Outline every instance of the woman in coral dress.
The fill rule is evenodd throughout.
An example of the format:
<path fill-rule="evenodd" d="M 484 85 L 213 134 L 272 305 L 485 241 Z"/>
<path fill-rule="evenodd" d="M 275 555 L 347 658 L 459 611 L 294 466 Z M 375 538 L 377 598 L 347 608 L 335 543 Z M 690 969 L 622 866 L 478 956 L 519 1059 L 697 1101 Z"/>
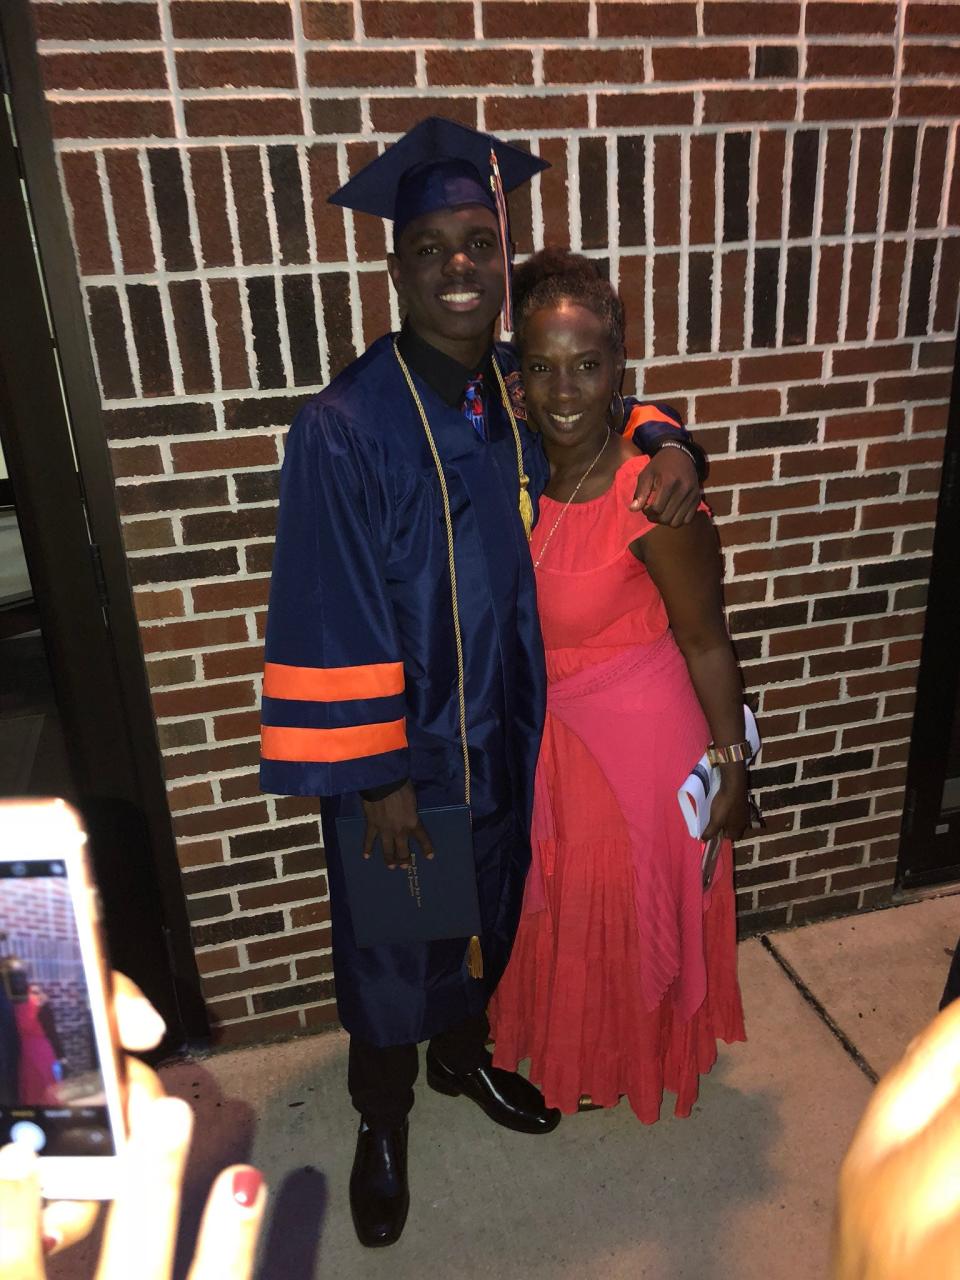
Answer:
<path fill-rule="evenodd" d="M 657 1121 L 665 1088 L 676 1094 L 675 1113 L 686 1117 L 698 1097 L 699 1077 L 715 1063 L 717 1040 L 742 1041 L 744 1029 L 736 971 L 735 924 L 730 837 L 739 837 L 747 822 L 742 689 L 721 610 L 719 548 L 705 507 L 681 530 L 652 524 L 629 504 L 645 459 L 624 441 L 610 415 L 623 372 L 623 321 L 620 301 L 588 260 L 547 250 L 518 268 L 515 280 L 516 334 L 522 357 L 528 419 L 542 431 L 552 473 L 532 540 L 549 683 L 547 718 L 538 771 L 533 827 L 534 858 L 512 959 L 490 1008 L 497 1066 L 513 1070 L 524 1057 L 549 1106 L 570 1113 L 585 1105 L 613 1107 L 623 1095 L 642 1122 Z M 702 887 L 702 842 L 690 838 L 677 801 L 677 789 L 710 743 L 728 749 L 706 836 L 725 835 L 709 889 Z M 634 415 L 654 412 L 651 406 L 636 405 Z"/>
<path fill-rule="evenodd" d="M 58 1085 L 58 1055 L 48 1035 L 49 1020 L 44 1016 L 45 997 L 36 985 L 29 983 L 27 974 L 17 961 L 7 969 L 6 980 L 12 1000 L 19 1040 L 18 1104 L 22 1106 L 39 1106 L 56 1107 L 61 1103 Z"/>

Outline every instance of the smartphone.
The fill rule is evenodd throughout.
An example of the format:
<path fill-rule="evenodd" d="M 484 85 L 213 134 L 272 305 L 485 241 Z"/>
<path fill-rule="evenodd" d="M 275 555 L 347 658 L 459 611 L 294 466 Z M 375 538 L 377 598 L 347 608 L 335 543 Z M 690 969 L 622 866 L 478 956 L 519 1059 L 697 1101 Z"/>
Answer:
<path fill-rule="evenodd" d="M 60 799 L 0 800 L 0 1143 L 23 1142 L 38 1152 L 43 1195 L 49 1198 L 96 1200 L 113 1198 L 117 1186 L 119 1158 L 126 1138 L 125 1113 L 126 1089 L 113 1012 L 109 970 L 101 937 L 99 897 L 90 870 L 86 834 L 77 811 Z"/>
<path fill-rule="evenodd" d="M 702 887 L 705 893 L 710 889 L 714 878 L 722 841 L 722 835 L 717 835 L 704 843 L 701 868 Z"/>

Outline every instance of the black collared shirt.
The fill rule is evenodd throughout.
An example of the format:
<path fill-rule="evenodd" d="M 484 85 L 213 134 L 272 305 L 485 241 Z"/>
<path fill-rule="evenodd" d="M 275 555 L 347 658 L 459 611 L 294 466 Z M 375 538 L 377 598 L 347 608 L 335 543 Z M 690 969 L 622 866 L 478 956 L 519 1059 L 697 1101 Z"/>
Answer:
<path fill-rule="evenodd" d="M 474 368 L 466 366 L 433 346 L 412 329 L 408 323 L 404 323 L 396 342 L 401 355 L 411 370 L 415 373 L 450 407 L 462 407 L 466 386 L 480 374 L 487 384 L 493 375 L 492 366 L 493 343 L 491 343 L 481 360 Z"/>

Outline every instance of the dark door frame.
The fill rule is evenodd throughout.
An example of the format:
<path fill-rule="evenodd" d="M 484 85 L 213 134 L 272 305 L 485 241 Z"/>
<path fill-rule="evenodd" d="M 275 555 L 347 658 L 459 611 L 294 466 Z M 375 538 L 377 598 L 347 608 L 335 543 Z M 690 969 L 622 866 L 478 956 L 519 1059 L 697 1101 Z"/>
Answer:
<path fill-rule="evenodd" d="M 130 867 L 114 864 L 111 875 L 128 886 L 131 916 L 153 912 L 162 931 L 165 973 L 152 992 L 170 1026 L 171 1041 L 203 1038 L 209 1029 L 191 940 L 148 685 L 117 511 L 113 479 L 76 266 L 57 171 L 28 0 L 4 0 L 0 7 L 0 31 L 17 143 L 0 120 L 0 274 L 0 419 L 5 419 L 4 447 L 78 791 L 110 800 L 109 825 L 143 832 L 143 847 L 129 849 Z M 19 179 L 27 190 L 40 265 L 39 275 Z M 109 915 L 109 886 L 101 885 Z"/>
<path fill-rule="evenodd" d="M 960 429 L 960 347 L 955 353 L 947 422 L 943 469 L 937 512 L 929 590 L 909 758 L 904 811 L 895 887 L 906 891 L 960 880 L 960 815 L 943 815 L 942 799 L 960 681 L 960 643 L 957 636 L 960 619 Z"/>

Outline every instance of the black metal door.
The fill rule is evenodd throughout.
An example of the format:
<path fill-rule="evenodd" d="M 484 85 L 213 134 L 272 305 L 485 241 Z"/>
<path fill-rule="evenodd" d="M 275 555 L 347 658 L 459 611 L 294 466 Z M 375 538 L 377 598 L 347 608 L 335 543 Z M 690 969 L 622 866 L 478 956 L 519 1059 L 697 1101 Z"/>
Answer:
<path fill-rule="evenodd" d="M 933 552 L 931 578 L 921 658 L 897 876 L 897 887 L 914 888 L 960 880 L 960 569 L 960 363 L 955 355 L 942 479 Z"/>
<path fill-rule="evenodd" d="M 34 640 L 30 670 L 39 691 L 45 662 L 47 688 L 46 725 L 60 725 L 63 753 L 56 770 L 20 771 L 20 791 L 38 790 L 54 779 L 81 810 L 88 826 L 113 961 L 142 985 L 168 1022 L 168 1047 L 205 1035 L 207 1027 L 192 948 L 121 539 L 97 391 L 38 75 L 27 0 L 0 5 L 4 80 L 0 140 L 0 436 L 18 530 L 29 575 L 29 589 L 0 612 L 0 635 Z M 25 675 L 9 662 L 0 667 L 0 704 L 17 709 Z"/>

